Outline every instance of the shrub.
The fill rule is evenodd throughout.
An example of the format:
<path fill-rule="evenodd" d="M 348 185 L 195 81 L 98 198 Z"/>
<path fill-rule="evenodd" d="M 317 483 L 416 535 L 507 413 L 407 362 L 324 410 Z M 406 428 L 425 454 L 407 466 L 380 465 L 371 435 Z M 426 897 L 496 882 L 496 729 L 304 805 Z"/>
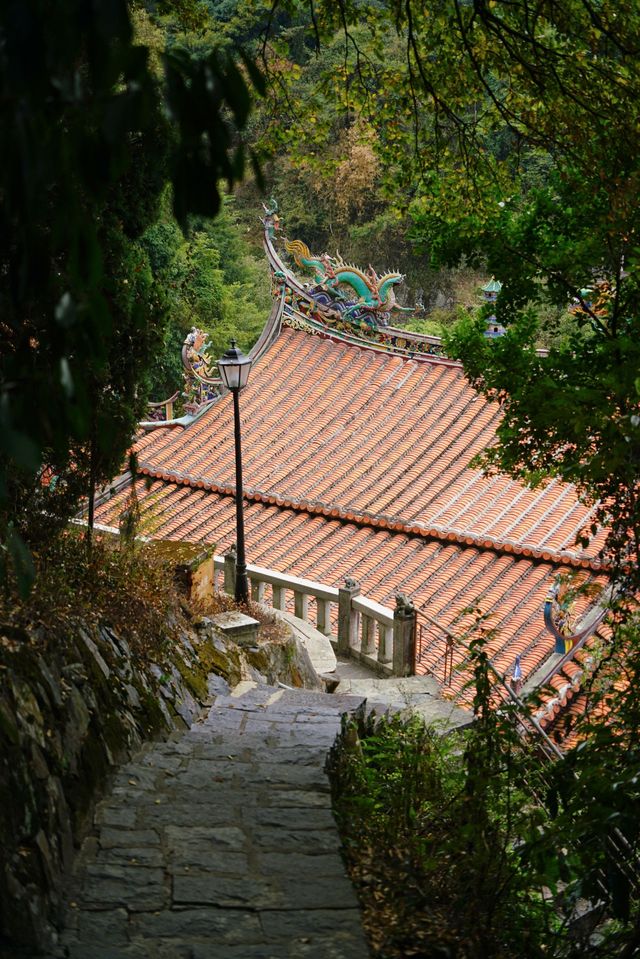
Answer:
<path fill-rule="evenodd" d="M 107 623 L 119 632 L 139 655 L 146 655 L 156 648 L 161 637 L 167 637 L 176 621 L 177 595 L 172 572 L 168 562 L 152 555 L 148 556 L 133 548 L 119 548 L 118 538 L 94 533 L 92 547 L 89 552 L 81 530 L 67 529 L 61 534 L 41 543 L 32 550 L 36 575 L 33 589 L 26 598 L 20 598 L 14 581 L 8 581 L 0 600 L 0 613 L 3 623 L 13 626 L 32 626 L 41 623 L 46 624 L 48 637 L 65 637 L 74 621 Z"/>

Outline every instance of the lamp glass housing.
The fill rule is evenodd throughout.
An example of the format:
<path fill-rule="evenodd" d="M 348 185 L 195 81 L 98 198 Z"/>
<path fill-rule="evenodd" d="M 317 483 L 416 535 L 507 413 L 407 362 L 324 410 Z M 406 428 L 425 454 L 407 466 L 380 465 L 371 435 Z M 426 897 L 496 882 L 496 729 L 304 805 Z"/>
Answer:
<path fill-rule="evenodd" d="M 229 348 L 218 362 L 219 371 L 224 384 L 229 390 L 242 390 L 247 384 L 252 363 L 252 359 L 244 354 L 237 348 L 235 340 L 232 340 Z"/>

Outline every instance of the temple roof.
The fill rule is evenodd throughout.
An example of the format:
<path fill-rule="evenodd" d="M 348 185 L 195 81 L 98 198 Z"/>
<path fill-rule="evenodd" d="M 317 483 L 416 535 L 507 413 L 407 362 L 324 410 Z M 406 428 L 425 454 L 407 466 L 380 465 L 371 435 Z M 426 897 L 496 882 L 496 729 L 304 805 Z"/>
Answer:
<path fill-rule="evenodd" d="M 489 647 L 497 670 L 508 672 L 519 654 L 525 679 L 537 671 L 553 651 L 553 639 L 544 628 L 543 607 L 549 586 L 560 569 L 573 566 L 597 575 L 599 539 L 583 552 L 575 546 L 575 537 L 590 516 L 571 488 L 554 482 L 533 491 L 502 476 L 488 477 L 469 465 L 472 458 L 493 441 L 500 411 L 470 388 L 459 364 L 437 358 L 393 356 L 331 338 L 284 328 L 256 361 L 248 386 L 241 395 L 247 561 L 251 563 L 336 586 L 353 575 L 369 597 L 390 606 L 399 589 L 446 627 L 461 631 L 459 615 L 473 604 L 492 614 Z M 234 464 L 232 407 L 229 395 L 220 398 L 191 425 L 144 434 L 137 444 L 140 477 L 136 481 L 144 534 L 155 537 L 211 543 L 221 553 L 235 541 Z M 129 492 L 126 487 L 98 508 L 96 521 L 115 526 Z M 442 645 L 426 651 L 418 671 L 437 670 Z M 454 669 L 451 691 L 460 693 L 468 677 Z"/>
<path fill-rule="evenodd" d="M 472 622 L 469 616 L 458 619 L 464 609 L 475 603 L 492 615 L 490 625 L 498 631 L 487 642 L 495 667 L 502 673 L 512 668 L 516 654 L 521 656 L 524 677 L 533 673 L 553 650 L 553 639 L 545 630 L 542 613 L 544 599 L 558 569 L 557 565 L 452 542 L 432 540 L 393 530 L 359 526 L 343 519 L 311 515 L 306 511 L 252 501 L 245 503 L 247 558 L 252 563 L 339 587 L 347 576 L 356 576 L 365 595 L 391 607 L 397 591 L 407 592 L 418 606 L 425 606 L 433 618 L 459 633 Z M 154 481 L 148 489 L 144 480 L 138 480 L 137 489 L 142 511 L 142 531 L 151 536 L 215 544 L 217 552 L 227 550 L 235 540 L 235 506 L 233 497 L 169 481 Z M 124 489 L 99 510 L 99 522 L 112 522 L 125 502 L 129 491 Z M 428 652 L 418 670 L 436 669 L 444 646 Z M 469 677 L 454 670 L 452 692 L 459 693 Z"/>
<path fill-rule="evenodd" d="M 558 561 L 595 558 L 595 547 L 583 553 L 575 547 L 576 536 L 590 516 L 571 488 L 554 482 L 533 491 L 503 476 L 487 477 L 468 463 L 493 441 L 500 413 L 497 404 L 489 404 L 469 386 L 459 365 L 387 355 L 285 328 L 257 362 L 241 400 L 245 489 L 250 498 L 320 515 L 339 516 L 363 525 L 380 525 L 399 530 Z M 234 453 L 231 397 L 226 395 L 186 429 L 161 430 L 144 436 L 137 447 L 140 471 L 159 479 L 230 493 L 234 485 Z"/>

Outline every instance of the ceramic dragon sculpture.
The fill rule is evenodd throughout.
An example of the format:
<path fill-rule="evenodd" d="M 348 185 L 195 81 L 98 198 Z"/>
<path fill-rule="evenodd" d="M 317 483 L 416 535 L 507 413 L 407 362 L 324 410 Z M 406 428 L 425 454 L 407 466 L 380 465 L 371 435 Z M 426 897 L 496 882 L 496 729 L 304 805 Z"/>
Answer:
<path fill-rule="evenodd" d="M 346 263 L 338 256 L 334 258 L 325 253 L 315 257 L 303 241 L 297 240 L 286 240 L 285 248 L 293 257 L 298 266 L 313 272 L 315 288 L 310 291 L 314 299 L 325 305 L 333 305 L 346 317 L 364 316 L 375 323 L 386 323 L 391 310 L 411 314 L 413 309 L 399 306 L 396 301 L 395 287 L 405 279 L 399 272 L 389 272 L 379 276 L 371 265 L 367 271 Z"/>
<path fill-rule="evenodd" d="M 545 602 L 544 613 L 545 626 L 556 640 L 555 653 L 566 654 L 581 644 L 587 637 L 593 633 L 605 616 L 611 597 L 601 584 L 593 583 L 570 574 L 560 574 L 550 589 Z M 580 597 L 598 600 L 587 613 L 578 602 Z"/>

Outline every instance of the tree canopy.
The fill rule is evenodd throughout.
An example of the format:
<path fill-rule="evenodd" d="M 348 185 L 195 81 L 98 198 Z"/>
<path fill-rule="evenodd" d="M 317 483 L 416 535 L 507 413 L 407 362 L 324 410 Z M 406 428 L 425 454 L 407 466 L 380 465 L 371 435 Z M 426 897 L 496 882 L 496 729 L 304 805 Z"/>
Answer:
<path fill-rule="evenodd" d="M 504 415 L 497 446 L 488 452 L 483 463 L 535 484 L 553 475 L 574 483 L 585 498 L 598 504 L 594 521 L 609 527 L 608 557 L 621 576 L 636 577 L 639 540 L 640 378 L 638 289 L 640 140 L 636 106 L 640 92 L 640 10 L 636 4 L 568 0 L 562 3 L 443 0 L 425 5 L 412 0 L 373 3 L 328 1 L 294 7 L 299 18 L 307 9 L 303 43 L 281 31 L 267 51 L 266 66 L 274 75 L 274 88 L 288 87 L 276 100 L 279 110 L 295 107 L 296 74 L 279 65 L 285 55 L 295 62 L 312 62 L 317 38 L 332 52 L 315 84 L 316 99 L 300 111 L 293 150 L 303 164 L 318 148 L 318 124 L 341 122 L 345 140 L 356 138 L 371 149 L 379 194 L 408 223 L 413 249 L 429 257 L 432 266 L 479 263 L 503 282 L 496 313 L 509 332 L 499 343 L 485 341 L 483 316 L 467 317 L 447 342 L 478 389 L 502 404 Z M 566 312 L 565 333 L 546 358 L 537 354 L 543 317 L 552 308 Z"/>
<path fill-rule="evenodd" d="M 176 221 L 185 226 L 189 213 L 212 216 L 220 209 L 219 181 L 236 182 L 245 168 L 245 149 L 236 132 L 246 124 L 251 106 L 251 88 L 263 90 L 262 76 L 250 60 L 211 49 L 196 57 L 178 45 L 160 52 L 136 34 L 126 0 L 108 0 L 93 7 L 76 0 L 53 11 L 41 0 L 9 0 L 0 11 L 0 124 L 4 146 L 0 160 L 0 497 L 2 556 L 9 554 L 23 579 L 30 561 L 17 529 L 27 515 L 20 507 L 24 483 L 31 483 L 45 464 L 72 464 L 72 480 L 79 481 L 88 448 L 93 480 L 110 475 L 122 458 L 145 400 L 145 377 L 155 343 L 162 340 L 167 312 L 153 292 L 153 274 L 140 236 L 156 220 L 165 186 L 170 182 Z M 190 3 L 171 4 L 176 17 L 189 18 Z"/>

